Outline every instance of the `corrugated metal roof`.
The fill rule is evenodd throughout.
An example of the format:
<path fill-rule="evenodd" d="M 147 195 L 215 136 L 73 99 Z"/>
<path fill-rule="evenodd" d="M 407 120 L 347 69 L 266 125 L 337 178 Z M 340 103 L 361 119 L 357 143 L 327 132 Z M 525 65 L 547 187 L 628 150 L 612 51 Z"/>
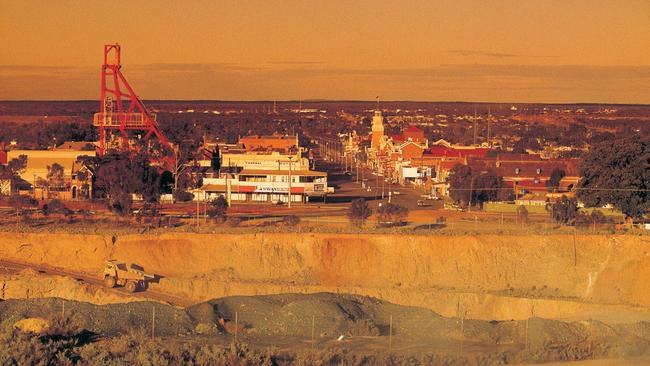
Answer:
<path fill-rule="evenodd" d="M 243 175 L 286 175 L 290 174 L 288 170 L 262 170 L 248 169 L 244 169 L 238 174 Z M 304 170 L 292 170 L 291 173 L 293 175 L 315 176 L 326 177 L 328 173 L 318 171 Z"/>

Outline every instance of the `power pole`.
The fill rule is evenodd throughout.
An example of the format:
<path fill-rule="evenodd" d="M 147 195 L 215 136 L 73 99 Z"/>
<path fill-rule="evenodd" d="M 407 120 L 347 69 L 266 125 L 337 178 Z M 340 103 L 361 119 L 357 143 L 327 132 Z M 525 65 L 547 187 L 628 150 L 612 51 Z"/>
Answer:
<path fill-rule="evenodd" d="M 488 147 L 490 147 L 492 146 L 491 141 L 491 137 L 490 133 L 491 133 L 490 129 L 490 125 L 491 115 L 490 107 L 488 107 L 488 122 L 487 120 L 488 134 L 487 139 Z"/>
<path fill-rule="evenodd" d="M 359 164 L 357 160 L 356 159 L 355 157 L 356 173 L 356 182 L 358 185 L 359 181 Z"/>
<path fill-rule="evenodd" d="M 473 176 L 470 182 L 469 200 L 468 211 L 469 212 L 471 212 L 472 202 L 473 188 L 474 178 Z"/>
<path fill-rule="evenodd" d="M 292 160 L 293 156 L 290 156 L 289 159 L 289 173 L 288 178 L 289 176 L 288 189 L 288 208 L 291 208 L 291 192 L 292 174 L 291 176 Z"/>
<path fill-rule="evenodd" d="M 196 225 L 197 231 L 199 228 L 199 224 L 200 218 L 199 220 L 200 210 L 199 200 L 197 196 L 196 205 Z"/>
<path fill-rule="evenodd" d="M 152 321 L 151 336 L 152 340 L 155 336 L 155 305 L 152 309 Z"/>
<path fill-rule="evenodd" d="M 378 198 L 378 189 L 379 187 L 378 182 L 379 176 L 377 172 L 376 177 L 376 182 L 375 193 L 375 197 Z"/>
<path fill-rule="evenodd" d="M 473 135 L 473 145 L 476 146 L 477 132 L 477 116 L 476 107 L 474 112 Z"/>

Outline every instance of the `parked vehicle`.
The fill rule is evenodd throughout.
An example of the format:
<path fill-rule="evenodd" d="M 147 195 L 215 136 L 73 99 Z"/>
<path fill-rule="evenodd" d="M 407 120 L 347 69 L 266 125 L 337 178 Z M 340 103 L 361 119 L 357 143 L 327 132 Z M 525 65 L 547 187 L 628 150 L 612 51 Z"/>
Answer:
<path fill-rule="evenodd" d="M 429 194 L 425 195 L 421 195 L 421 198 L 428 200 L 440 200 L 440 197 L 437 196 L 432 194 Z"/>

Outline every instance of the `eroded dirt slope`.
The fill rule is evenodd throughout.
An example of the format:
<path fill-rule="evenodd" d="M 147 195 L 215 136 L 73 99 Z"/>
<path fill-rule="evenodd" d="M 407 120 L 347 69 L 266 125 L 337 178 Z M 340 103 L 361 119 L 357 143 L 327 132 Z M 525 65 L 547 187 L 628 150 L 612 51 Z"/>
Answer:
<path fill-rule="evenodd" d="M 82 301 L 98 305 L 139 301 L 144 301 L 145 299 L 128 295 L 122 292 L 107 289 L 80 281 L 70 277 L 54 275 L 48 275 L 40 274 L 33 270 L 27 269 L 13 274 L 0 274 L 0 300 L 15 299 L 22 299 L 55 297 L 70 300 Z"/>
<path fill-rule="evenodd" d="M 0 257 L 24 262 L 70 269 L 90 274 L 99 274 L 104 260 L 111 258 L 139 263 L 148 271 L 164 276 L 155 289 L 199 301 L 222 296 L 324 291 L 353 293 L 374 296 L 401 304 L 424 306 L 446 316 L 454 316 L 459 307 L 467 309 L 471 316 L 483 319 L 522 319 L 532 315 L 550 318 L 594 318 L 607 320 L 609 316 L 626 317 L 631 321 L 650 319 L 650 293 L 647 289 L 650 282 L 650 240 L 642 236 L 422 236 L 299 234 L 164 234 L 159 236 L 133 235 L 119 237 L 88 235 L 1 233 L 0 238 Z"/>

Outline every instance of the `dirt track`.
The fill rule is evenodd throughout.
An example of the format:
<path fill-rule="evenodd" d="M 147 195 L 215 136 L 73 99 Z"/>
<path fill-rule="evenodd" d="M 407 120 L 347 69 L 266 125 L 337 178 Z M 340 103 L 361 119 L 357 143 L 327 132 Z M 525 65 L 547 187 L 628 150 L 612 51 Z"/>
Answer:
<path fill-rule="evenodd" d="M 45 296 L 34 290 L 35 275 L 45 278 L 69 278 L 80 283 L 90 284 L 95 288 L 100 288 L 105 292 L 114 296 L 103 295 L 104 298 L 109 298 L 109 301 L 98 299 L 99 301 L 89 301 L 90 303 L 101 304 L 109 302 L 125 302 L 134 301 L 134 297 L 143 300 L 153 300 L 179 306 L 186 306 L 193 303 L 185 299 L 153 290 L 143 291 L 132 293 L 121 287 L 111 289 L 104 287 L 102 280 L 98 277 L 69 270 L 65 270 L 55 269 L 50 266 L 22 263 L 4 260 L 0 261 L 0 283 L 3 283 L 3 294 L 7 291 L 6 286 L 7 282 L 21 283 L 16 287 L 22 287 L 17 291 L 24 290 L 28 295 L 31 291 L 31 297 L 49 297 L 54 295 Z M 73 292 L 75 286 L 68 283 L 64 284 L 65 288 L 58 288 L 52 289 L 52 291 L 69 292 L 69 296 L 59 294 L 55 297 L 65 298 L 71 300 L 88 301 L 89 299 L 85 299 L 76 298 Z M 18 296 L 3 296 L 3 298 L 22 298 Z M 36 273 L 24 274 L 30 270 Z M 60 280 L 58 286 L 62 285 Z M 19 279 L 24 279 L 24 281 L 19 281 Z"/>
<path fill-rule="evenodd" d="M 373 296 L 400 304 L 427 307 L 445 316 L 455 316 L 459 305 L 467 308 L 472 318 L 489 320 L 525 319 L 531 316 L 559 319 L 597 319 L 610 322 L 650 320 L 650 293 L 646 290 L 650 277 L 650 247 L 645 236 L 581 236 L 576 239 L 574 251 L 574 236 L 412 236 L 329 234 L 259 234 L 237 235 L 215 234 L 164 234 L 159 236 L 133 235 L 117 237 L 90 235 L 1 233 L 0 238 L 0 257 L 17 262 L 28 263 L 46 271 L 52 269 L 95 282 L 104 260 L 111 258 L 139 263 L 148 271 L 162 276 L 161 281 L 139 295 L 183 305 L 223 296 L 286 293 L 338 292 Z"/>

